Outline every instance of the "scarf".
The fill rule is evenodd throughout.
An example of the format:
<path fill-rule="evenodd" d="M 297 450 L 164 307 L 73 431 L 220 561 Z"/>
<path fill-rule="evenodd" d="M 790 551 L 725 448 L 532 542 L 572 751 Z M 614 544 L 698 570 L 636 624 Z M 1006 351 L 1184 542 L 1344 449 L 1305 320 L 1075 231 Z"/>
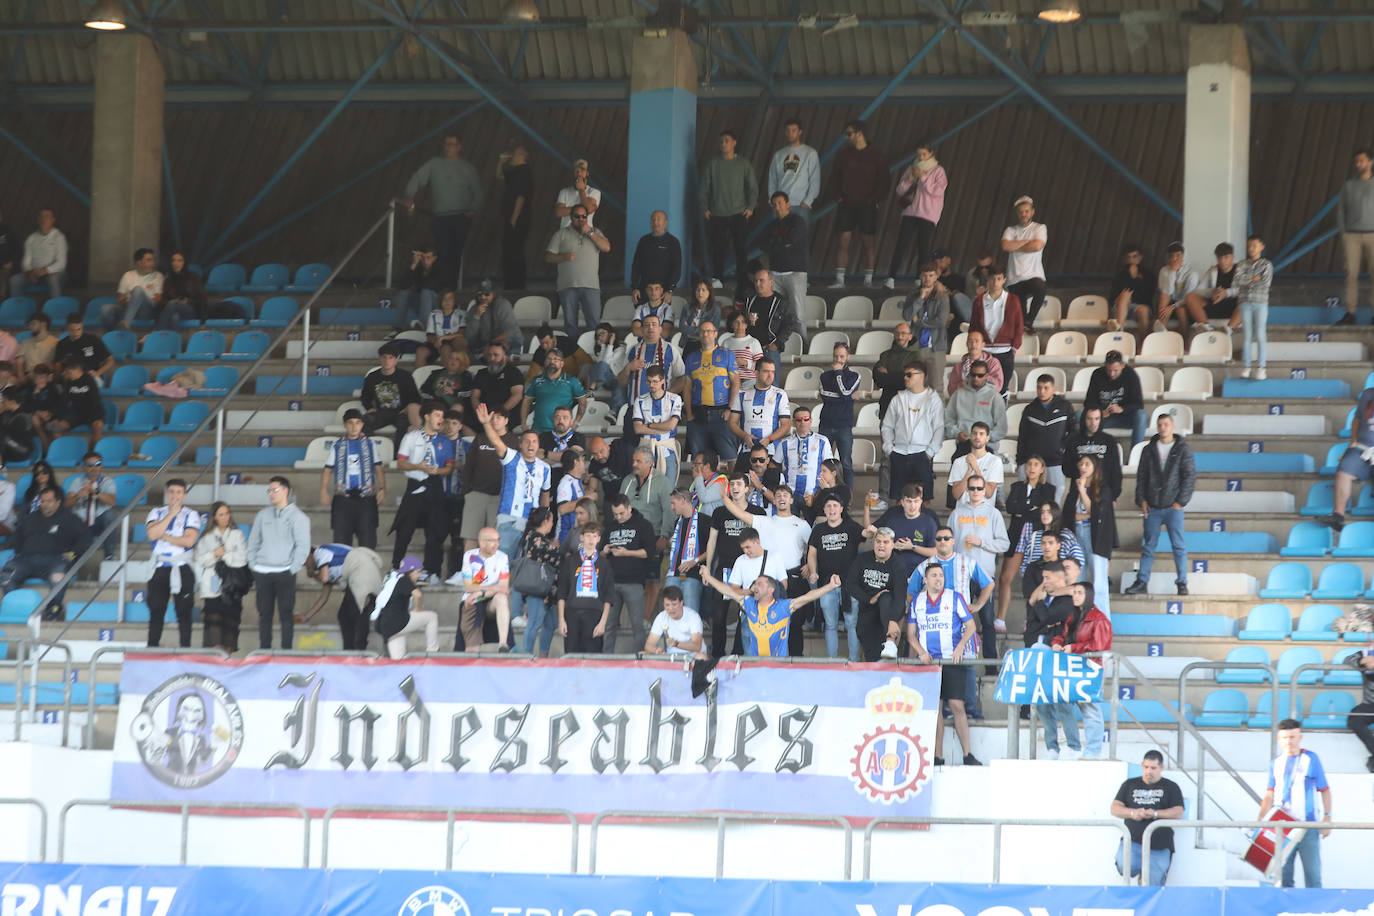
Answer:
<path fill-rule="evenodd" d="M 350 440 L 346 436 L 336 439 L 333 445 L 333 467 L 336 492 L 345 493 L 349 488 L 347 482 L 347 471 L 348 441 L 355 441 L 359 443 L 359 457 L 361 481 L 361 490 L 363 495 L 372 495 L 375 491 L 375 467 L 377 463 L 374 446 L 370 438 L 364 436 L 357 440 Z"/>
<path fill-rule="evenodd" d="M 598 581 L 598 575 L 596 565 L 599 554 L 595 552 L 589 556 L 579 548 L 580 561 L 576 576 L 575 596 L 585 598 L 599 596 Z"/>
<path fill-rule="evenodd" d="M 97 513 L 97 507 L 101 505 L 99 501 L 99 488 L 104 479 L 102 475 L 91 482 L 93 489 L 92 495 L 86 499 L 85 520 L 87 526 L 92 525 Z"/>
<path fill-rule="evenodd" d="M 933 155 L 930 159 L 924 160 L 917 160 L 913 165 L 913 169 L 919 173 L 924 174 L 939 166 L 939 162 Z"/>
<path fill-rule="evenodd" d="M 375 623 L 389 601 L 402 576 L 401 572 L 393 570 L 388 575 L 375 599 L 374 608 L 369 619 Z"/>
<path fill-rule="evenodd" d="M 699 554 L 699 522 L 701 515 L 694 511 L 690 519 L 679 517 L 674 527 L 670 545 L 668 563 L 669 575 L 678 576 L 678 564 L 685 559 L 695 559 Z M 687 530 L 684 534 L 684 522 Z"/>
<path fill-rule="evenodd" d="M 561 452 L 566 450 L 571 438 L 576 433 L 576 429 L 571 429 L 565 434 L 561 435 L 554 429 L 549 432 L 553 442 L 553 451 Z"/>

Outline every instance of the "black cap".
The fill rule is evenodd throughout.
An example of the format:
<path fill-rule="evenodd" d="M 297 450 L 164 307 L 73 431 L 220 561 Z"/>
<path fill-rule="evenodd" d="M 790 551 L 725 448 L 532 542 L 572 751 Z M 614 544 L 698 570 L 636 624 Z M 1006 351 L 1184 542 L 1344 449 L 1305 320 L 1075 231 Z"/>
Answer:
<path fill-rule="evenodd" d="M 363 412 L 356 408 L 351 408 L 346 410 L 343 416 L 343 421 L 346 422 L 350 420 L 363 420 Z"/>

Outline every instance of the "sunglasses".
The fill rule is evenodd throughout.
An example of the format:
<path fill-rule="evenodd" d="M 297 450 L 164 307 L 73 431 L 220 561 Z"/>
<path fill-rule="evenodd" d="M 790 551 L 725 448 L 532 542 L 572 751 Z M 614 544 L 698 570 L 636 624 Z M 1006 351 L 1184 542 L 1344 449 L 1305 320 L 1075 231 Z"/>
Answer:
<path fill-rule="evenodd" d="M 100 467 L 104 464 L 100 461 L 90 461 L 85 463 L 85 467 L 91 468 Z"/>
<path fill-rule="evenodd" d="M 577 215 L 575 214 L 571 216 L 571 220 L 586 220 L 588 216 L 584 215 Z"/>
<path fill-rule="evenodd" d="M 768 459 L 765 457 L 756 457 L 750 459 L 750 463 L 767 463 Z"/>
<path fill-rule="evenodd" d="M 985 486 L 975 486 L 971 485 L 967 487 L 967 490 L 972 491 L 981 491 L 985 490 Z"/>
<path fill-rule="evenodd" d="M 970 377 L 974 379 L 983 379 L 987 377 L 987 373 L 971 373 Z"/>
<path fill-rule="evenodd" d="M 937 535 L 934 539 L 938 542 L 943 541 L 952 541 L 953 537 L 948 535 L 942 536 Z"/>

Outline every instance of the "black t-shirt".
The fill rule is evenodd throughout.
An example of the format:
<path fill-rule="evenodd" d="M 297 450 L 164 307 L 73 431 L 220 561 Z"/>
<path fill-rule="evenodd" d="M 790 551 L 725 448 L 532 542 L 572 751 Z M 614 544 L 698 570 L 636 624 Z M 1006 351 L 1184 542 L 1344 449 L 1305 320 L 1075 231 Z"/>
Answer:
<path fill-rule="evenodd" d="M 1123 782 L 1114 799 L 1129 808 L 1160 810 L 1183 806 L 1184 800 L 1179 786 L 1165 777 L 1153 784 L 1148 784 L 1140 777 L 1133 777 Z M 1151 850 L 1167 849 L 1174 852 L 1172 828 L 1158 828 L 1152 835 Z M 1133 843 L 1140 844 L 1143 839 L 1144 832 L 1150 821 L 1126 819 L 1125 823 Z"/>
<path fill-rule="evenodd" d="M 360 397 L 365 410 L 401 410 L 407 405 L 420 403 L 420 394 L 409 371 L 398 367 L 389 376 L 380 369 L 371 370 L 365 378 Z"/>
<path fill-rule="evenodd" d="M 750 334 L 758 340 L 763 348 L 781 350 L 784 342 L 781 338 L 787 314 L 787 305 L 782 296 L 775 292 L 767 297 L 756 295 L 750 297 L 745 308 L 746 314 L 749 319 Z"/>
<path fill-rule="evenodd" d="M 805 513 L 808 521 L 814 525 L 824 519 L 824 503 L 833 496 L 839 499 L 847 512 L 849 508 L 851 499 L 851 490 L 842 483 L 838 483 L 835 487 L 819 488 L 815 494 L 811 505 L 807 507 Z"/>
<path fill-rule="evenodd" d="M 74 381 L 64 380 L 62 385 L 65 396 L 63 416 L 75 425 L 80 425 L 96 419 L 103 419 L 103 408 L 99 385 L 91 374 L 84 372 L 81 377 Z"/>
<path fill-rule="evenodd" d="M 416 587 L 416 585 L 407 574 L 400 578 L 378 617 L 375 625 L 377 630 L 384 639 L 388 639 L 400 632 L 409 622 L 411 597 Z"/>
<path fill-rule="evenodd" d="M 502 407 L 509 399 L 514 388 L 518 386 L 523 387 L 525 383 L 524 376 L 514 365 L 507 363 L 502 370 L 494 372 L 488 367 L 479 368 L 473 375 L 473 388 L 479 393 L 478 401 L 491 407 Z"/>
<path fill-rule="evenodd" d="M 910 538 L 915 546 L 933 549 L 935 535 L 939 525 L 938 517 L 923 507 L 922 512 L 914 519 L 907 518 L 902 507 L 898 505 L 889 508 L 875 524 L 875 527 L 887 527 L 892 529 L 896 540 Z M 913 551 L 894 550 L 894 555 L 905 565 L 908 578 L 925 557 Z"/>
<path fill-rule="evenodd" d="M 503 481 L 503 469 L 499 456 L 483 431 L 478 433 L 469 449 L 463 473 L 464 493 L 476 492 L 491 495 L 500 495 Z M 502 439 L 508 448 L 517 448 L 520 436 L 508 432 Z"/>
<path fill-rule="evenodd" d="M 603 532 L 602 545 L 615 576 L 615 581 L 620 584 L 641 584 L 654 572 L 655 562 L 656 535 L 647 519 L 636 510 L 632 510 L 630 518 L 622 523 L 610 517 Z M 643 549 L 648 553 L 646 558 L 616 556 L 608 552 L 611 547 L 621 547 L 633 550 Z"/>
<path fill-rule="evenodd" d="M 517 198 L 524 198 L 518 222 L 527 223 L 531 212 L 531 202 L 533 187 L 532 169 L 529 164 L 522 165 L 506 165 L 503 172 L 505 184 L 502 201 L 502 214 L 507 224 L 514 213 Z"/>
<path fill-rule="evenodd" d="M 859 599 L 861 609 L 880 591 L 887 590 L 890 595 L 899 591 L 904 592 L 908 574 L 903 569 L 902 563 L 894 552 L 886 561 L 879 561 L 871 550 L 859 554 L 852 566 L 846 579 L 846 592 L 850 597 Z"/>
<path fill-rule="evenodd" d="M 711 525 L 717 532 L 715 555 L 715 568 L 717 573 L 733 566 L 742 553 L 739 541 L 740 534 L 748 525 L 730 512 L 728 508 L 723 506 L 716 509 L 711 517 Z M 765 510 L 755 506 L 749 506 L 745 509 L 750 515 L 766 516 Z"/>
<path fill-rule="evenodd" d="M 846 577 L 858 554 L 858 549 L 862 539 L 862 527 L 846 515 L 838 526 L 832 527 L 824 519 L 813 526 L 807 548 L 816 548 L 816 570 L 820 585 L 828 583 L 832 575 L 839 575 L 842 580 Z"/>
<path fill-rule="evenodd" d="M 55 360 L 59 365 L 69 356 L 78 356 L 87 370 L 93 372 L 101 367 L 111 355 L 108 349 L 100 338 L 84 332 L 78 341 L 66 336 L 58 341 L 55 351 Z"/>

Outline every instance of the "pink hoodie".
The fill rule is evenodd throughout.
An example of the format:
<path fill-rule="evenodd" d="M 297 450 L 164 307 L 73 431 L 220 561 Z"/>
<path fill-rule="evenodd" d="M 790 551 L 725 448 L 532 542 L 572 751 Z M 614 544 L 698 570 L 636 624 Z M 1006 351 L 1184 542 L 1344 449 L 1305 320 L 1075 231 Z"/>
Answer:
<path fill-rule="evenodd" d="M 905 217 L 915 217 L 938 223 L 942 213 L 946 188 L 948 183 L 947 175 L 942 165 L 936 165 L 920 179 L 913 180 L 913 169 L 909 167 L 904 173 L 895 191 L 899 197 L 911 191 L 914 183 L 915 193 L 912 201 L 901 214 Z"/>

